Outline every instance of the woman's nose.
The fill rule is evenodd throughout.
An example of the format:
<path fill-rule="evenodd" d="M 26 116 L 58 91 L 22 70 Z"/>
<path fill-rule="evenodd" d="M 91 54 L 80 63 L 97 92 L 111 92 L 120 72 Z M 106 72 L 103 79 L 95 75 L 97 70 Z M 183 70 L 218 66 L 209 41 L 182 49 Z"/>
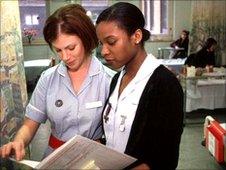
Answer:
<path fill-rule="evenodd" d="M 108 55 L 109 53 L 109 52 L 108 48 L 104 45 L 102 45 L 101 51 L 101 55 L 104 56 Z"/>
<path fill-rule="evenodd" d="M 63 61 L 67 61 L 69 58 L 69 56 L 67 52 L 63 50 L 61 56 L 61 57 Z"/>

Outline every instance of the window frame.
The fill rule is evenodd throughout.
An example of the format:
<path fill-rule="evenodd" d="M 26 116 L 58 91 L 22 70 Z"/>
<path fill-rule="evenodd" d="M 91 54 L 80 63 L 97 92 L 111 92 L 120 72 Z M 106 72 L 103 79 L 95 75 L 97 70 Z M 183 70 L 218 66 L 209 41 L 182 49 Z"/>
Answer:
<path fill-rule="evenodd" d="M 168 19 L 167 17 L 168 33 L 166 34 L 151 34 L 150 40 L 148 41 L 172 41 L 173 37 L 173 9 L 174 11 L 173 5 L 173 1 L 167 1 L 168 5 L 168 6 L 167 10 L 168 9 L 167 13 Z M 143 13 L 145 18 L 147 18 L 144 5 L 144 2 L 148 0 L 140 0 L 140 8 L 142 12 Z M 146 19 L 146 25 L 148 24 Z"/>

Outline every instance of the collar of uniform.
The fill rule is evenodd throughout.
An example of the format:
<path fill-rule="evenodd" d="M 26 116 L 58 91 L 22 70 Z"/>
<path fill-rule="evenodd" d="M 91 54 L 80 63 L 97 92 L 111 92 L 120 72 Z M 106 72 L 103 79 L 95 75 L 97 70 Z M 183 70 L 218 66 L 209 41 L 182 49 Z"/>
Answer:
<path fill-rule="evenodd" d="M 94 76 L 100 73 L 101 69 L 101 64 L 97 58 L 93 56 L 92 57 L 89 70 L 88 75 L 90 76 Z M 59 64 L 58 73 L 63 76 L 65 77 L 67 74 L 67 68 L 64 62 L 62 60 Z"/>
<path fill-rule="evenodd" d="M 64 62 L 62 60 L 59 64 L 58 71 L 59 74 L 65 77 L 67 73 L 67 68 Z"/>
<path fill-rule="evenodd" d="M 94 76 L 100 73 L 101 69 L 101 62 L 94 56 L 92 56 L 92 57 L 89 70 L 88 75 L 90 76 Z"/>
<path fill-rule="evenodd" d="M 134 79 L 134 83 L 138 83 L 139 82 L 148 76 L 150 77 L 150 76 L 154 71 L 160 64 L 160 62 L 151 54 L 149 54 L 145 59 L 141 66 L 140 67 Z"/>

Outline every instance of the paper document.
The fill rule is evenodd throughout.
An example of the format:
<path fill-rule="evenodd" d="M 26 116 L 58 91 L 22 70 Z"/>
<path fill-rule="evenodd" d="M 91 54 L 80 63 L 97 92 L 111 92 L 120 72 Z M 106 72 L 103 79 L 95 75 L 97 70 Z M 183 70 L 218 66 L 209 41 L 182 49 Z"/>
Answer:
<path fill-rule="evenodd" d="M 15 162 L 27 165 L 32 168 L 36 168 L 37 166 L 40 162 L 37 161 L 25 160 L 18 161 L 13 158 L 9 158 L 10 160 Z"/>
<path fill-rule="evenodd" d="M 128 155 L 118 152 L 90 139 L 77 135 L 64 144 L 39 163 L 38 165 L 33 168 L 38 169 L 122 169 L 126 167 L 132 163 L 136 161 L 136 159 Z M 25 164 L 29 166 L 29 164 Z"/>

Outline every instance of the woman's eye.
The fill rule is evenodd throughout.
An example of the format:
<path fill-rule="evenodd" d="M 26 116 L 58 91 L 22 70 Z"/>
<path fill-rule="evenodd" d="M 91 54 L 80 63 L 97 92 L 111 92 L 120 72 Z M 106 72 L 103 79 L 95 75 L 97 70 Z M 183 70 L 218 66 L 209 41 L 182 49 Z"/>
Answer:
<path fill-rule="evenodd" d="M 68 49 L 72 51 L 73 50 L 75 49 L 75 46 L 69 46 Z"/>
<path fill-rule="evenodd" d="M 62 51 L 60 49 L 56 49 L 54 50 L 58 53 Z"/>
<path fill-rule="evenodd" d="M 114 45 L 116 42 L 116 40 L 109 40 L 107 43 L 110 45 Z"/>

